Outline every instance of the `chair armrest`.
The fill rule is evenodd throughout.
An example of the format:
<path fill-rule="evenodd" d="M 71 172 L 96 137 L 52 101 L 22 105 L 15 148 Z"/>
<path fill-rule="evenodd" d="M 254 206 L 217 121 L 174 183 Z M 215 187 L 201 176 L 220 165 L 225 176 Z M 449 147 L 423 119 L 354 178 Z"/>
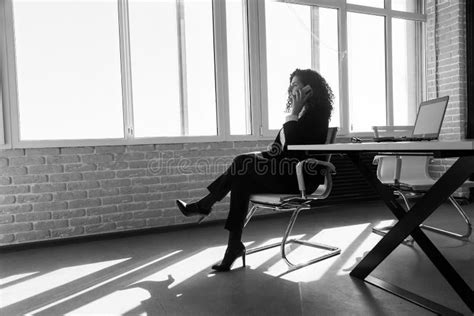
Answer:
<path fill-rule="evenodd" d="M 303 172 L 303 168 L 305 164 L 313 164 L 316 166 L 321 166 L 325 167 L 326 173 L 324 174 L 325 178 L 325 183 L 327 188 L 323 194 L 322 193 L 323 198 L 328 195 L 332 187 L 332 174 L 335 174 L 336 172 L 335 166 L 330 162 L 318 160 L 313 158 L 309 158 L 299 162 L 296 166 L 296 170 L 298 185 L 300 191 L 302 196 L 302 198 L 306 198 L 306 189 Z"/>

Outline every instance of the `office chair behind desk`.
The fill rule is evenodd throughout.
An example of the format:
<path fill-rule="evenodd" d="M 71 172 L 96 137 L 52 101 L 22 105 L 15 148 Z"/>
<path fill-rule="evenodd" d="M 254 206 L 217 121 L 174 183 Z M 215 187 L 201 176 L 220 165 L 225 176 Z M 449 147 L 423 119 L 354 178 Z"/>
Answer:
<path fill-rule="evenodd" d="M 393 188 L 395 194 L 401 197 L 406 205 L 407 211 L 412 209 L 408 199 L 421 197 L 435 184 L 436 180 L 431 177 L 428 170 L 432 156 L 426 156 L 418 155 L 414 156 L 400 155 L 379 155 L 374 158 L 374 164 L 377 164 L 377 178 L 384 184 Z M 433 232 L 445 235 L 449 237 L 464 240 L 468 240 L 472 232 L 472 225 L 470 219 L 452 195 L 448 199 L 454 207 L 461 217 L 466 225 L 466 232 L 462 234 L 423 224 L 420 227 Z M 380 228 L 374 227 L 372 231 L 380 235 L 385 235 L 387 230 L 393 227 L 392 225 Z M 474 183 L 470 181 L 466 181 L 463 185 L 465 187 L 473 187 Z"/>

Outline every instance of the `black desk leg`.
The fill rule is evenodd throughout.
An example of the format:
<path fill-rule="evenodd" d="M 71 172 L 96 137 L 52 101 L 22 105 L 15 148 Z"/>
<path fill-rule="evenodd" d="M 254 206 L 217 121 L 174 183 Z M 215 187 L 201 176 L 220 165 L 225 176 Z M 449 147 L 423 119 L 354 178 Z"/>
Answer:
<path fill-rule="evenodd" d="M 358 154 L 350 154 L 350 158 L 370 184 L 375 188 L 389 208 L 399 220 L 399 221 L 384 237 L 362 260 L 352 271 L 350 275 L 361 279 L 365 279 L 410 233 L 420 247 L 469 308 L 474 312 L 474 293 L 444 257 L 418 226 L 437 209 L 474 171 L 474 157 L 460 157 L 443 176 L 436 183 L 429 192 L 412 207 L 410 213 L 405 213 L 405 210 L 398 204 L 393 195 L 376 177 L 361 160 Z"/>

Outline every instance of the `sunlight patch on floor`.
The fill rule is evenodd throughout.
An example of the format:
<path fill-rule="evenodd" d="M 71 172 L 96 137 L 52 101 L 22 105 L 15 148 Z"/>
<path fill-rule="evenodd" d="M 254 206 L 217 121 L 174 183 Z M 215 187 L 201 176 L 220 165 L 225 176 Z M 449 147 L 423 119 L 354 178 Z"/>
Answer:
<path fill-rule="evenodd" d="M 150 293 L 144 289 L 140 288 L 134 288 L 121 291 L 117 291 L 109 295 L 103 297 L 89 304 L 83 306 L 64 315 L 74 315 L 72 316 L 81 315 L 122 315 L 129 311 L 130 311 L 141 305 L 141 302 L 146 300 L 151 297 Z"/>
<path fill-rule="evenodd" d="M 394 221 L 391 220 L 386 220 L 378 222 L 376 225 L 371 225 L 370 230 L 365 239 L 359 243 L 356 250 L 349 254 L 347 259 L 342 266 L 337 272 L 337 276 L 348 275 L 352 270 L 360 261 L 366 254 L 369 251 L 380 241 L 382 237 L 376 234 L 371 232 L 371 227 L 378 226 L 376 227 L 381 227 L 389 225 Z"/>
<path fill-rule="evenodd" d="M 70 300 L 83 294 L 91 291 L 102 286 L 114 281 L 118 279 L 147 267 L 181 252 L 183 250 L 179 250 L 158 258 L 140 266 L 130 270 L 126 272 L 99 283 L 82 291 L 80 291 L 74 294 L 57 301 L 51 304 L 49 304 L 41 308 L 31 312 L 33 315 L 40 312 L 66 301 Z"/>
<path fill-rule="evenodd" d="M 152 288 L 158 286 L 160 282 L 163 282 L 163 286 L 169 290 L 181 283 L 207 269 L 222 258 L 227 246 L 219 246 L 206 249 L 198 253 L 183 259 L 157 272 L 130 284 L 126 289 L 114 292 L 71 312 L 71 315 L 83 314 L 84 315 L 94 314 L 99 315 L 105 314 L 110 315 L 120 315 L 132 311 L 136 315 L 136 309 L 152 296 L 146 288 L 148 285 Z"/>
<path fill-rule="evenodd" d="M 337 227 L 320 230 L 320 232 L 309 239 L 309 241 L 341 248 L 341 253 L 350 246 L 353 241 L 369 227 L 369 223 L 354 225 Z M 282 275 L 281 278 L 293 282 L 310 282 L 319 280 L 340 258 L 341 254 L 336 256 L 322 260 L 305 267 L 298 269 L 287 274 Z M 303 245 L 294 244 L 286 248 L 290 249 L 287 254 L 287 258 L 294 264 L 298 264 L 328 253 L 326 250 Z M 268 269 L 265 273 L 274 276 L 278 276 L 288 271 L 289 267 L 284 260 L 280 260 Z"/>
<path fill-rule="evenodd" d="M 381 229 L 385 227 L 393 225 L 397 223 L 397 220 L 393 219 L 389 219 L 391 220 L 386 220 L 380 221 L 376 224 L 372 226 Z"/>
<path fill-rule="evenodd" d="M 28 273 L 24 273 L 10 276 L 0 279 L 0 286 L 6 285 L 7 284 L 32 275 L 37 273 L 39 272 L 30 272 Z"/>
<path fill-rule="evenodd" d="M 2 308 L 40 294 L 81 278 L 98 271 L 120 263 L 131 258 L 125 258 L 123 259 L 106 261 L 81 265 L 62 268 L 11 286 L 0 290 L 0 308 Z"/>
<path fill-rule="evenodd" d="M 215 247 L 208 248 L 198 253 L 186 258 L 159 271 L 143 279 L 136 282 L 137 283 L 147 281 L 160 281 L 167 280 L 169 275 L 172 275 L 173 281 L 168 288 L 172 288 L 202 271 L 208 268 L 221 259 L 227 246 L 219 246 Z"/>

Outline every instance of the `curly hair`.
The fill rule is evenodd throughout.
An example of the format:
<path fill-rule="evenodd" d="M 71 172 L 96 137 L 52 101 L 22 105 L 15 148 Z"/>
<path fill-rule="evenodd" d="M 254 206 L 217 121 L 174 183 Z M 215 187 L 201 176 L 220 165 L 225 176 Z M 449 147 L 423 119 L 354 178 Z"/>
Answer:
<path fill-rule="evenodd" d="M 309 105 L 310 109 L 317 109 L 320 113 L 321 111 L 325 114 L 330 118 L 333 107 L 333 103 L 334 97 L 332 90 L 325 79 L 317 72 L 311 69 L 296 69 L 290 76 L 290 83 L 296 75 L 305 87 L 305 85 L 310 85 L 313 92 L 312 96 L 307 99 L 306 105 Z M 288 89 L 288 98 L 286 106 L 286 111 L 290 112 L 292 103 L 291 96 L 291 85 Z"/>

